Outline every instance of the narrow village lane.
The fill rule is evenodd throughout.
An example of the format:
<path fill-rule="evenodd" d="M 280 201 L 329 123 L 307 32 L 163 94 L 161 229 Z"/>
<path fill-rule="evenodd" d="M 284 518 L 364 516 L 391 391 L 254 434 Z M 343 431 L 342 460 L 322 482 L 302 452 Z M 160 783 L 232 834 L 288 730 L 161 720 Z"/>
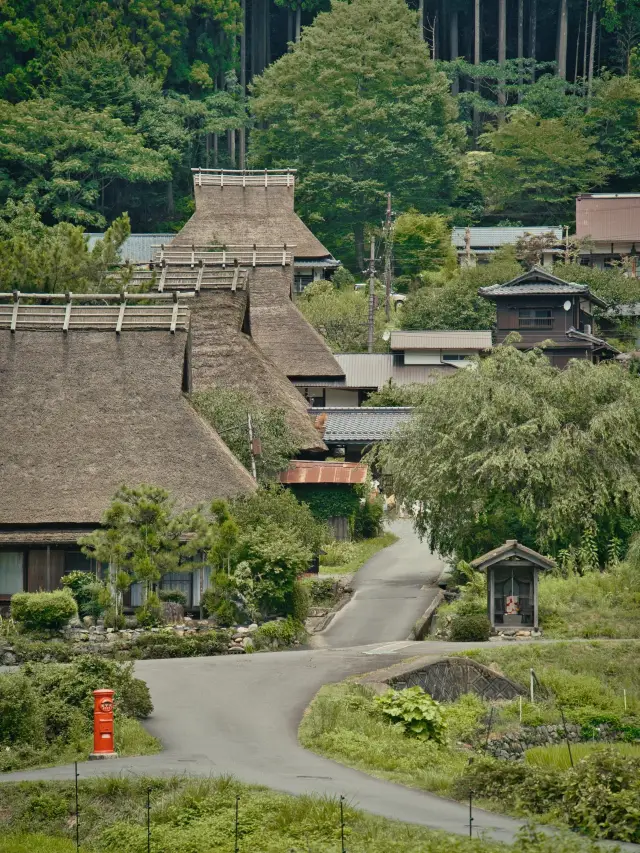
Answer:
<path fill-rule="evenodd" d="M 366 563 L 355 576 L 353 583 L 355 594 L 346 607 L 336 615 L 327 628 L 314 638 L 314 647 L 348 648 L 377 642 L 400 641 L 407 639 L 416 621 L 424 612 L 436 594 L 436 585 L 445 565 L 438 555 L 432 553 L 426 542 L 420 542 L 409 519 L 401 519 L 390 523 L 389 529 L 400 537 L 397 543 L 381 551 Z"/>

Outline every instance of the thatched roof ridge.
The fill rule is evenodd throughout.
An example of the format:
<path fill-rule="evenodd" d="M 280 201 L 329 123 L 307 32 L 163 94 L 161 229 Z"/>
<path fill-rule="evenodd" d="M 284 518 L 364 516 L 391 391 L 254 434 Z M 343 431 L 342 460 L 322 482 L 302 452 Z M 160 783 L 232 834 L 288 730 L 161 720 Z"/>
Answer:
<path fill-rule="evenodd" d="M 258 267 L 252 271 L 250 282 L 250 311 L 252 335 L 259 347 L 287 377 L 344 377 L 344 371 L 336 360 L 326 342 L 318 332 L 311 326 L 291 300 L 292 271 L 290 267 Z"/>
<path fill-rule="evenodd" d="M 217 497 L 230 497 L 254 490 L 255 482 L 214 431 L 193 409 L 181 392 L 187 332 L 178 330 L 174 336 L 166 332 L 130 332 L 119 337 L 112 333 L 85 331 L 70 332 L 28 331 L 17 334 L 0 331 L 0 421 L 3 425 L 0 461 L 0 524 L 92 524 L 97 522 L 120 484 L 154 483 L 169 489 L 181 509 Z"/>
<path fill-rule="evenodd" d="M 205 291 L 193 302 L 192 315 L 191 372 L 193 392 L 205 391 L 215 387 L 232 388 L 249 392 L 261 403 L 285 409 L 287 422 L 299 442 L 300 450 L 326 450 L 326 446 L 308 416 L 306 400 L 248 335 L 242 331 L 247 309 L 247 291 L 222 291 Z"/>
<path fill-rule="evenodd" d="M 245 187 L 237 186 L 200 186 L 195 185 L 196 211 L 176 237 L 175 244 L 224 245 L 293 245 L 295 257 L 312 259 L 323 258 L 332 259 L 331 253 L 311 232 L 294 211 L 294 186 Z"/>

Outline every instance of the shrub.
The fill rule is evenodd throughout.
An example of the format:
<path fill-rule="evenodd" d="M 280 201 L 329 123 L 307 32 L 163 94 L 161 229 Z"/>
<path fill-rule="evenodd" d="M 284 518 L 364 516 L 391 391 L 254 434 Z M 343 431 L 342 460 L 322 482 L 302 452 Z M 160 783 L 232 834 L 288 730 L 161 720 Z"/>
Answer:
<path fill-rule="evenodd" d="M 640 842 L 640 815 L 638 805 L 640 797 L 640 759 L 624 755 L 611 748 L 602 748 L 578 762 L 573 770 L 567 772 L 568 782 L 564 797 L 564 804 L 569 825 L 595 836 L 635 842 Z"/>
<path fill-rule="evenodd" d="M 312 606 L 331 606 L 337 599 L 338 587 L 335 581 L 330 578 L 317 578 L 319 579 L 306 580 L 305 583 L 309 596 L 310 602 Z"/>
<path fill-rule="evenodd" d="M 63 587 L 70 591 L 77 604 L 79 617 L 90 616 L 96 619 L 100 617 L 104 610 L 103 598 L 102 594 L 105 589 L 104 585 L 96 580 L 92 573 L 81 571 L 74 571 L 63 577 L 61 581 Z"/>
<path fill-rule="evenodd" d="M 118 613 L 115 607 L 109 607 L 104 614 L 104 623 L 105 627 L 112 628 L 115 630 L 122 630 L 126 625 L 126 621 L 124 615 L 120 613 Z"/>
<path fill-rule="evenodd" d="M 237 585 L 234 577 L 229 575 L 225 572 L 218 572 L 211 575 L 211 585 L 203 594 L 201 600 L 202 607 L 207 614 L 215 619 L 217 624 L 222 627 L 229 627 L 237 624 L 243 619 L 239 607 L 233 599 L 237 592 Z"/>
<path fill-rule="evenodd" d="M 157 595 L 152 593 L 147 596 L 145 603 L 135 611 L 138 626 L 143 627 L 159 627 L 164 624 L 164 617 L 162 605 Z"/>
<path fill-rule="evenodd" d="M 44 722 L 38 706 L 37 697 L 28 680 L 23 674 L 0 675 L 0 745 L 11 745 L 21 742 L 29 742 L 35 746 L 44 742 Z"/>
<path fill-rule="evenodd" d="M 41 630 L 59 630 L 66 626 L 72 617 L 77 616 L 78 611 L 76 603 L 69 590 L 59 590 L 54 592 L 20 593 L 14 595 L 11 600 L 11 614 L 14 620 L 28 630 L 36 631 Z"/>
<path fill-rule="evenodd" d="M 307 635 L 303 625 L 290 617 L 286 619 L 267 622 L 262 625 L 252 636 L 252 643 L 255 649 L 261 649 L 277 647 L 285 647 L 293 645 L 296 641 L 300 641 Z"/>
<path fill-rule="evenodd" d="M 446 725 L 439 703 L 418 686 L 399 691 L 391 689 L 376 699 L 376 704 L 383 714 L 395 725 L 401 727 L 406 735 L 423 740 L 433 740 L 437 742 L 443 742 L 445 738 Z"/>
<path fill-rule="evenodd" d="M 486 615 L 475 613 L 457 613 L 453 618 L 450 627 L 450 640 L 458 642 L 465 642 L 488 641 L 491 631 L 491 626 L 489 620 Z"/>
<path fill-rule="evenodd" d="M 469 693 L 461 696 L 453 703 L 444 705 L 442 709 L 447 727 L 447 735 L 452 742 L 461 741 L 468 743 L 474 741 L 479 731 L 481 723 L 487 712 L 487 707 L 477 694 Z"/>
<path fill-rule="evenodd" d="M 158 596 L 161 602 L 170 602 L 182 605 L 185 608 L 187 603 L 187 598 L 184 592 L 178 589 L 161 589 L 158 594 Z"/>
<path fill-rule="evenodd" d="M 229 633 L 222 631 L 208 631 L 185 637 L 181 637 L 173 632 L 145 635 L 138 638 L 132 646 L 132 656 L 137 659 L 152 659 L 175 658 L 218 655 L 226 652 L 229 641 Z"/>
<path fill-rule="evenodd" d="M 301 581 L 296 581 L 293 586 L 292 595 L 291 613 L 294 620 L 302 624 L 308 616 L 310 608 L 310 596 L 306 586 Z"/>
<path fill-rule="evenodd" d="M 374 500 L 366 500 L 360 503 L 355 515 L 354 522 L 354 535 L 356 539 L 369 539 L 380 535 L 382 531 L 384 508 L 382 498 L 377 498 Z"/>
<path fill-rule="evenodd" d="M 26 636 L 22 636 L 17 638 L 12 644 L 16 656 L 20 662 L 36 661 L 53 661 L 63 663 L 69 662 L 73 656 L 73 649 L 70 643 L 56 639 L 46 640 L 48 641 L 32 639 Z"/>

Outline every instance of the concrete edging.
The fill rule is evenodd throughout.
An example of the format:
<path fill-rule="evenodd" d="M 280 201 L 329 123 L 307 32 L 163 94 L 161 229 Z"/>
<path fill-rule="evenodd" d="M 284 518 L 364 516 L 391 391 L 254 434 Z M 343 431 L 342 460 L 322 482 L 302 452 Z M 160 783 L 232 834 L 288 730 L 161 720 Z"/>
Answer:
<path fill-rule="evenodd" d="M 445 598 L 443 592 L 439 588 L 433 600 L 429 605 L 421 617 L 415 623 L 408 640 L 422 640 L 429 629 L 432 620 L 438 608 Z"/>

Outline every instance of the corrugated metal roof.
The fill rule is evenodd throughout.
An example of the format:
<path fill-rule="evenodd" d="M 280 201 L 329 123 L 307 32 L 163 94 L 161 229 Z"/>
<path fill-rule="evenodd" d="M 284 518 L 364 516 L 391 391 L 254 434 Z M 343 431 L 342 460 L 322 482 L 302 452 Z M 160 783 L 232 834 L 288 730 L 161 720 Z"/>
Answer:
<path fill-rule="evenodd" d="M 347 390 L 352 389 L 372 389 L 379 390 L 391 381 L 395 385 L 420 384 L 429 384 L 441 377 L 453 373 L 457 368 L 445 363 L 430 365 L 395 365 L 393 353 L 347 353 L 334 355 L 345 374 L 345 379 L 329 381 L 325 380 L 310 381 L 302 380 L 293 382 L 298 388 L 313 387 L 337 388 Z"/>
<path fill-rule="evenodd" d="M 620 195 L 602 194 L 600 195 L 579 196 L 576 200 L 576 236 L 581 239 L 590 238 L 594 241 L 616 242 L 621 241 L 640 241 L 640 194 L 628 194 Z"/>
<path fill-rule="evenodd" d="M 416 331 L 391 331 L 390 346 L 391 350 L 439 350 L 443 349 L 452 350 L 460 349 L 467 350 L 483 350 L 492 348 L 492 334 L 490 330 L 475 331 L 463 330 L 441 330 L 437 331 L 420 330 Z"/>
<path fill-rule="evenodd" d="M 532 226 L 528 227 L 470 227 L 471 249 L 490 248 L 495 248 L 500 246 L 514 244 L 523 236 L 540 236 L 551 232 L 560 241 L 563 235 L 562 227 L 552 226 Z M 465 249 L 465 227 L 454 227 L 452 231 L 452 243 L 458 249 Z"/>
<path fill-rule="evenodd" d="M 413 407 L 355 408 L 312 408 L 308 411 L 315 417 L 326 413 L 326 422 L 324 436 L 325 444 L 340 444 L 345 443 L 368 444 L 376 441 L 387 440 L 398 426 L 410 419 L 413 411 Z"/>
<path fill-rule="evenodd" d="M 124 242 L 120 249 L 120 256 L 124 262 L 129 262 L 135 264 L 149 263 L 153 259 L 154 251 L 153 246 L 157 246 L 163 243 L 167 244 L 177 237 L 175 233 L 160 233 L 154 234 L 142 233 L 131 234 Z M 89 249 L 92 249 L 96 242 L 104 238 L 104 233 L 97 233 L 93 232 L 84 234 L 88 239 L 88 243 Z"/>
<path fill-rule="evenodd" d="M 279 474 L 279 481 L 284 484 L 342 484 L 355 485 L 365 483 L 369 466 L 361 463 L 342 462 L 305 461 L 294 460 L 290 464 L 289 469 Z"/>

